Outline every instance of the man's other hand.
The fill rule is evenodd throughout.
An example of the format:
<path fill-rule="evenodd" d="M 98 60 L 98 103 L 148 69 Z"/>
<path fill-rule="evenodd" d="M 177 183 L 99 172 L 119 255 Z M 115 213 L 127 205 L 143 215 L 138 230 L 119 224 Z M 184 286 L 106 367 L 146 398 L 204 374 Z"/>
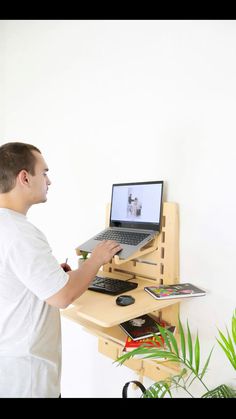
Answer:
<path fill-rule="evenodd" d="M 59 266 L 61 266 L 65 272 L 71 271 L 72 270 L 70 266 L 66 263 L 63 263 Z"/>

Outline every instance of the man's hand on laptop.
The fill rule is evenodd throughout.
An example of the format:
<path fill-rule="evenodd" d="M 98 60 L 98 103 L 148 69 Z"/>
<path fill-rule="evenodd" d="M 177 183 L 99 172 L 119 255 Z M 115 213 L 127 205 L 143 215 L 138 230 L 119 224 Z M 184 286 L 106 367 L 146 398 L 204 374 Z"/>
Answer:
<path fill-rule="evenodd" d="M 101 242 L 100 242 L 94 249 L 91 254 L 90 260 L 93 259 L 102 266 L 104 264 L 108 263 L 116 253 L 123 249 L 122 248 L 118 242 L 111 240 L 105 240 Z"/>

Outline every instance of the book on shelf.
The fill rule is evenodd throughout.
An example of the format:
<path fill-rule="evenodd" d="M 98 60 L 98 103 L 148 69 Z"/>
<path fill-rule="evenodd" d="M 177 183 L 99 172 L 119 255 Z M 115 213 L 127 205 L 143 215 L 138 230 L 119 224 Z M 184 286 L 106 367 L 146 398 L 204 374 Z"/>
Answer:
<path fill-rule="evenodd" d="M 150 316 L 148 314 L 144 314 L 144 315 L 138 317 L 127 321 L 120 324 L 120 326 L 122 329 L 131 339 L 136 340 L 147 338 L 154 335 L 155 334 L 160 335 L 160 331 L 158 325 L 168 328 L 170 331 L 175 327 L 168 324 L 164 321 L 159 319 L 155 320 Z"/>
<path fill-rule="evenodd" d="M 129 352 L 140 347 L 140 346 L 147 347 L 153 347 L 158 348 L 165 349 L 164 340 L 162 336 L 160 334 L 158 337 L 154 336 L 151 336 L 148 338 L 136 340 L 131 339 L 128 335 L 123 349 L 123 352 Z"/>
<path fill-rule="evenodd" d="M 182 298 L 191 297 L 204 296 L 207 292 L 203 290 L 190 283 L 181 283 L 179 284 L 162 285 L 156 286 L 152 286 L 144 287 L 144 290 L 150 294 L 150 295 L 156 299 L 161 299 Z"/>

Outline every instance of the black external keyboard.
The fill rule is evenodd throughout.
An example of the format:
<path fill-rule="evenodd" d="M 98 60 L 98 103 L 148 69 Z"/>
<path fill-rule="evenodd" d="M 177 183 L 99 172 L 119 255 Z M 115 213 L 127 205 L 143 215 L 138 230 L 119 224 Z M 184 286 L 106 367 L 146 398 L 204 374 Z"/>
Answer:
<path fill-rule="evenodd" d="M 102 277 L 96 276 L 91 284 L 89 285 L 88 290 L 104 293 L 112 295 L 118 295 L 136 288 L 139 284 L 125 280 L 122 280 L 105 277 Z"/>

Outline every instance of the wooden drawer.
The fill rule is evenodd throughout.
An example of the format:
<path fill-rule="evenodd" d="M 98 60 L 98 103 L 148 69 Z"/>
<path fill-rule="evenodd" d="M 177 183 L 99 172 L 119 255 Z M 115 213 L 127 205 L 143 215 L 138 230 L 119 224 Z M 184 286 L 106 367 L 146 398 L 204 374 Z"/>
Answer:
<path fill-rule="evenodd" d="M 159 380 L 164 379 L 174 373 L 178 373 L 178 368 L 170 362 L 163 363 L 163 365 L 151 360 L 137 359 L 133 358 L 125 361 L 123 365 L 135 371 L 140 377 L 144 376 L 149 378 L 154 381 L 158 381 Z M 122 353 L 123 346 L 116 343 L 109 339 L 99 338 L 98 341 L 98 348 L 99 352 L 108 357 L 114 360 L 116 360 Z M 174 369 L 171 368 L 173 365 Z"/>
<path fill-rule="evenodd" d="M 118 344 L 108 339 L 100 338 L 98 340 L 98 351 L 103 354 L 115 360 L 116 359 L 118 358 L 121 348 L 122 349 L 121 345 Z"/>
<path fill-rule="evenodd" d="M 99 338 L 98 341 L 98 349 L 100 353 L 113 359 L 114 360 L 116 360 L 122 353 L 123 346 L 116 343 L 108 339 Z M 143 360 L 139 359 L 131 359 L 126 361 L 123 365 L 124 365 L 130 368 L 140 374 L 143 368 Z"/>

